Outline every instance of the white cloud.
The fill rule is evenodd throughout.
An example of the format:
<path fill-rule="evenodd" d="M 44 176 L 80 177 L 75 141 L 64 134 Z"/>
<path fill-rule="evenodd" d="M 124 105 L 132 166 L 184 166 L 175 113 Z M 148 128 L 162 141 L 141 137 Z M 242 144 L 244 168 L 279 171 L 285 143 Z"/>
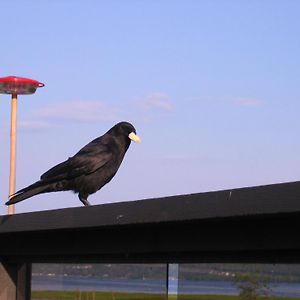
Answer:
<path fill-rule="evenodd" d="M 19 124 L 20 128 L 25 129 L 43 129 L 51 127 L 57 127 L 61 123 L 66 121 L 71 122 L 77 122 L 90 123 L 97 122 L 116 121 L 120 120 L 118 113 L 116 108 L 107 106 L 105 103 L 98 101 L 71 101 L 65 102 L 52 104 L 35 110 L 31 112 L 27 118 L 26 117 L 22 120 L 20 120 Z"/>
<path fill-rule="evenodd" d="M 55 125 L 50 123 L 50 122 L 41 121 L 37 120 L 28 120 L 24 119 L 26 120 L 20 120 L 20 122 L 18 122 L 18 126 L 20 129 L 27 130 L 45 129 L 55 127 Z"/>
<path fill-rule="evenodd" d="M 34 113 L 38 118 L 68 121 L 85 122 L 109 121 L 113 121 L 117 119 L 117 114 L 114 109 L 99 101 L 71 101 L 58 104 L 54 104 L 40 109 L 34 112 Z"/>
<path fill-rule="evenodd" d="M 232 104 L 238 106 L 258 106 L 262 103 L 261 102 L 260 100 L 253 97 L 233 96 L 202 96 L 198 97 L 191 97 L 186 100 L 190 101 L 194 103 L 199 102 L 216 102 L 227 103 Z"/>
<path fill-rule="evenodd" d="M 168 95 L 164 93 L 160 92 L 154 92 L 143 97 L 136 97 L 132 102 L 134 109 L 142 122 L 148 123 L 158 119 L 158 118 L 165 117 L 167 113 L 168 115 L 174 111 L 174 107 Z"/>
<path fill-rule="evenodd" d="M 171 154 L 163 157 L 164 160 L 177 161 L 182 161 L 196 159 L 199 157 L 193 157 L 187 154 Z"/>
<path fill-rule="evenodd" d="M 256 106 L 260 104 L 260 101 L 258 99 L 247 97 L 233 97 L 229 100 L 231 100 L 231 102 L 237 105 L 242 106 Z"/>
<path fill-rule="evenodd" d="M 49 105 L 36 109 L 21 118 L 18 124 L 18 128 L 25 130 L 35 130 L 51 128 L 63 126 L 67 122 L 87 123 L 104 122 L 117 122 L 128 119 L 129 120 L 138 118 L 143 121 L 150 122 L 159 117 L 163 113 L 167 113 L 173 111 L 173 106 L 167 94 L 159 92 L 155 92 L 143 98 L 138 98 L 133 104 L 131 100 L 126 103 L 121 103 L 118 105 L 109 105 L 101 101 L 72 101 L 49 104 Z"/>
<path fill-rule="evenodd" d="M 168 96 L 168 95 L 165 94 L 160 92 L 156 92 L 147 96 L 144 101 L 147 106 L 157 108 L 161 110 L 167 111 L 171 111 L 173 110 L 173 106 Z"/>

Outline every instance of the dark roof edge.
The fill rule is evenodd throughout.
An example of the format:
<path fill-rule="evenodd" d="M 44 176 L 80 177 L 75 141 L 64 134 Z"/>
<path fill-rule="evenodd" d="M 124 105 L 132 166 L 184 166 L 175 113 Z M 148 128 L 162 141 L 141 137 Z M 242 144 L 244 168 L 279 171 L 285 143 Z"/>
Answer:
<path fill-rule="evenodd" d="M 221 218 L 230 218 L 246 216 L 257 216 L 274 215 L 300 212 L 300 181 L 266 185 L 200 193 L 185 195 L 181 195 L 132 201 L 116 203 L 97 205 L 89 207 L 80 207 L 16 214 L 12 216 L 0 216 L 0 234 L 16 232 L 26 232 L 50 230 L 71 229 L 81 229 L 95 227 L 101 228 L 101 227 L 144 224 L 168 222 L 183 222 L 212 219 Z"/>

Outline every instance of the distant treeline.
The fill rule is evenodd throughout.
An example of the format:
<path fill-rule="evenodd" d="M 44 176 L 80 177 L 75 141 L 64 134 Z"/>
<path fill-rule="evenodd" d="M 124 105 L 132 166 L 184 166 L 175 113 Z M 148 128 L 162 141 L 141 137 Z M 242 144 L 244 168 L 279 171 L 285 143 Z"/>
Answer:
<path fill-rule="evenodd" d="M 33 264 L 33 275 L 53 275 L 76 276 L 87 276 L 104 278 L 109 279 L 154 279 L 159 280 L 166 278 L 166 264 Z M 274 282 L 278 282 L 282 281 L 289 282 L 300 282 L 300 265 L 290 265 L 282 264 L 278 265 L 266 264 L 179 264 L 179 279 L 186 280 L 233 280 L 236 273 L 254 273 L 266 278 Z"/>

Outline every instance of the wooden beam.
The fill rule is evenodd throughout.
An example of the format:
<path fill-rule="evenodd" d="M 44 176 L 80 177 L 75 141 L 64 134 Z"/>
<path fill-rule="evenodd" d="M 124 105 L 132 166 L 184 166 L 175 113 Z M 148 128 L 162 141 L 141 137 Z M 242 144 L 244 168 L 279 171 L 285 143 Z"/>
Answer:
<path fill-rule="evenodd" d="M 0 300 L 30 300 L 31 296 L 31 264 L 19 263 L 21 264 L 10 264 L 2 262 L 0 265 Z"/>
<path fill-rule="evenodd" d="M 4 257 L 7 262 L 90 262 L 127 263 L 218 262 L 300 263 L 300 242 L 298 235 L 300 228 L 300 182 L 287 183 L 178 196 L 93 206 L 27 213 L 0 217 L 0 257 Z"/>
<path fill-rule="evenodd" d="M 36 207 L 36 212 L 17 214 L 10 216 L 0 216 L 0 239 L 2 234 L 9 233 L 23 233 L 37 231 L 67 230 L 97 228 L 103 228 L 151 224 L 159 224 L 171 222 L 179 222 L 209 220 L 227 218 L 249 217 L 262 216 L 266 215 L 270 216 L 279 214 L 300 212 L 300 182 L 294 182 L 243 188 L 201 193 L 166 197 L 99 205 L 42 211 L 38 211 L 41 199 L 32 198 L 25 201 L 31 201 Z"/>
<path fill-rule="evenodd" d="M 15 286 L 16 281 L 15 272 L 12 272 L 11 268 L 10 268 L 2 263 L 0 263 L 0 299 L 3 300 L 7 300 L 11 299 L 12 300 L 16 299 L 16 284 Z"/>

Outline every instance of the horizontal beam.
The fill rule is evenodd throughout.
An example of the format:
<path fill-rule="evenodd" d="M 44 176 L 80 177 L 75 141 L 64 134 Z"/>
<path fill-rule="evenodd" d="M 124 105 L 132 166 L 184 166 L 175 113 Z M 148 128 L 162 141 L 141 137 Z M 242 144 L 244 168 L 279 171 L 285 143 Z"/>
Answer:
<path fill-rule="evenodd" d="M 80 207 L 27 213 L 3 216 L 0 217 L 0 234 L 9 233 L 69 229 L 100 228 L 112 226 L 147 224 L 199 220 L 230 217 L 268 215 L 280 213 L 300 212 L 300 182 L 286 183 L 261 186 L 185 195 L 109 204 L 98 205 L 87 207 Z"/>
<path fill-rule="evenodd" d="M 300 182 L 278 184 L 187 195 L 85 207 L 36 212 L 0 217 L 0 256 L 11 262 L 178 262 L 300 262 L 300 241 L 298 237 L 300 226 Z"/>

